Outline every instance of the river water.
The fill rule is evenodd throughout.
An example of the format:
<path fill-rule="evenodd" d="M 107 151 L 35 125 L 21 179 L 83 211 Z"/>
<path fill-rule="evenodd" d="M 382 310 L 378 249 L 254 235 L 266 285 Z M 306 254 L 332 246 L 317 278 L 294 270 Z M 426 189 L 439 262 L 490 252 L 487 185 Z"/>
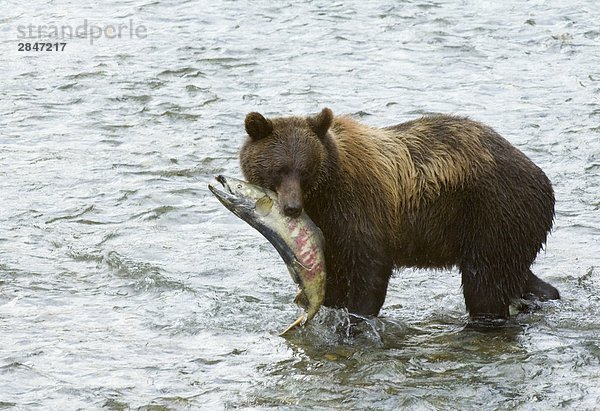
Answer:
<path fill-rule="evenodd" d="M 478 1 L 334 2 L 321 0 L 299 3 L 164 0 L 50 1 L 4 1 L 0 10 L 0 408 L 13 409 L 314 409 L 595 409 L 600 401 L 600 10 L 597 1 Z M 514 326 L 488 333 L 465 330 L 466 317 L 458 272 L 403 270 L 394 275 L 380 319 L 364 324 L 361 334 L 347 336 L 347 314 L 324 308 L 309 326 L 287 338 L 277 336 L 299 313 L 292 301 L 296 290 L 280 257 L 262 236 L 224 209 L 205 187 L 216 173 L 241 176 L 236 154 L 244 138 L 243 118 L 251 110 L 273 115 L 314 113 L 326 106 L 376 126 L 390 125 L 432 112 L 462 114 L 491 125 L 544 169 L 554 184 L 557 199 L 555 228 L 533 271 L 559 288 L 563 298 L 515 316 Z M 64 51 L 18 51 L 19 42 L 45 41 L 57 29 Z"/>

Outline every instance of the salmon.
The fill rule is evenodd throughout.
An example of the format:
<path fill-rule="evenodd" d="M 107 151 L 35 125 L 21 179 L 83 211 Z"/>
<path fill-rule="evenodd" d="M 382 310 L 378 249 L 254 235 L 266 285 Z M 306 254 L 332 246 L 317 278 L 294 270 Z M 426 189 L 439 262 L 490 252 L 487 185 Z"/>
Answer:
<path fill-rule="evenodd" d="M 285 216 L 279 203 L 276 192 L 237 179 L 220 175 L 215 178 L 221 184 L 222 190 L 210 184 L 208 188 L 226 208 L 260 232 L 275 248 L 286 264 L 292 278 L 300 289 L 293 301 L 305 311 L 297 319 L 279 335 L 283 335 L 300 325 L 304 325 L 316 315 L 324 301 L 325 295 L 326 273 L 324 253 L 325 240 L 321 231 L 304 211 L 296 218 Z"/>

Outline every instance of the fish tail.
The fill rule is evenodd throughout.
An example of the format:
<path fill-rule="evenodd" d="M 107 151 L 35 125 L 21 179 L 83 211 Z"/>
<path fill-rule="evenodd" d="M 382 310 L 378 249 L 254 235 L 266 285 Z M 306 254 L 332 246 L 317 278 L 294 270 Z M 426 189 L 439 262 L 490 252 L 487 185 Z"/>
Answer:
<path fill-rule="evenodd" d="M 303 324 L 306 320 L 306 316 L 303 312 L 296 321 L 295 321 L 282 332 L 278 335 L 282 336 L 284 335 L 299 325 Z"/>

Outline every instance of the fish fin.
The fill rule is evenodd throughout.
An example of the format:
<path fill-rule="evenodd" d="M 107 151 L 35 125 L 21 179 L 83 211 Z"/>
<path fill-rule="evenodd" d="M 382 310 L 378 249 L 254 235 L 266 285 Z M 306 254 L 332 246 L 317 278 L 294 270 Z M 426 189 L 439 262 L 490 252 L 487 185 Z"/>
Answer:
<path fill-rule="evenodd" d="M 282 332 L 278 335 L 282 336 L 286 334 L 290 331 L 295 328 L 299 325 L 303 325 L 306 319 L 306 317 L 305 313 L 302 313 L 296 321 L 295 321 Z"/>
<path fill-rule="evenodd" d="M 313 268 L 311 267 L 307 267 L 299 261 L 297 257 L 294 256 L 294 263 L 298 265 L 304 269 L 308 271 L 309 271 Z"/>
<path fill-rule="evenodd" d="M 258 214 L 262 217 L 264 217 L 270 213 L 273 205 L 273 200 L 267 195 L 266 195 L 257 200 L 255 204 L 255 209 Z"/>
<path fill-rule="evenodd" d="M 294 299 L 294 303 L 295 303 L 302 308 L 306 310 L 309 306 L 310 305 L 306 295 L 303 290 L 300 290 Z"/>

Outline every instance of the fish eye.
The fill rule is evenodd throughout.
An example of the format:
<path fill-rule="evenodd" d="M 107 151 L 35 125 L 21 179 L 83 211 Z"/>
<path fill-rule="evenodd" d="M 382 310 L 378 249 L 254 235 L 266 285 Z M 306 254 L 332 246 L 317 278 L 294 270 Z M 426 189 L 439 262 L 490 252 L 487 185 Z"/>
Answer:
<path fill-rule="evenodd" d="M 241 184 L 237 184 L 237 189 L 242 189 L 242 185 Z"/>

